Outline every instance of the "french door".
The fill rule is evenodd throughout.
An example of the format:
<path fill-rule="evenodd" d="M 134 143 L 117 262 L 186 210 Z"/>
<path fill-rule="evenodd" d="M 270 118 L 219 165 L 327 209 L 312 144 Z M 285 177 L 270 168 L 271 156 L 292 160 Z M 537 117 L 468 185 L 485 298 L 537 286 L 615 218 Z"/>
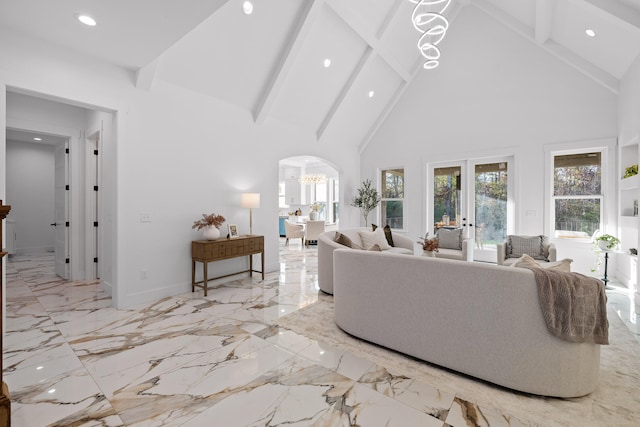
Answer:
<path fill-rule="evenodd" d="M 462 228 L 464 237 L 474 239 L 474 252 L 473 259 L 477 261 L 496 262 L 496 245 L 503 241 L 513 229 L 514 210 L 513 206 L 512 157 L 490 158 L 438 163 L 429 165 L 428 205 L 427 210 L 427 231 L 432 235 L 440 228 Z"/>

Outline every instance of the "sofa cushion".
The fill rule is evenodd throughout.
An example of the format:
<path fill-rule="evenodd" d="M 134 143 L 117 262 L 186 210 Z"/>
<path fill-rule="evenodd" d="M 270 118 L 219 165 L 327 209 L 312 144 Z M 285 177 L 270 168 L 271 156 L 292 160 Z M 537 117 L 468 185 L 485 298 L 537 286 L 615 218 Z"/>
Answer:
<path fill-rule="evenodd" d="M 391 248 L 388 243 L 386 239 L 384 231 L 382 228 L 378 227 L 375 231 L 371 231 L 361 230 L 358 232 L 362 241 L 363 249 L 370 249 L 374 244 L 378 244 L 381 250 L 386 250 Z"/>
<path fill-rule="evenodd" d="M 364 249 L 355 243 L 347 236 L 346 235 L 339 232 L 336 232 L 334 240 L 335 242 L 343 245 L 350 248 L 357 249 Z"/>
<path fill-rule="evenodd" d="M 436 233 L 436 237 L 438 240 L 438 248 L 451 249 L 462 250 L 462 228 L 450 229 L 440 228 Z"/>
<path fill-rule="evenodd" d="M 393 238 L 391 229 L 389 225 L 385 225 L 383 229 L 385 234 L 385 237 L 389 246 L 394 247 Z M 376 231 L 378 227 L 376 224 L 372 224 L 372 231 Z"/>
<path fill-rule="evenodd" d="M 375 244 L 367 250 L 371 251 L 375 251 L 380 252 L 382 251 L 379 245 L 377 244 Z"/>
<path fill-rule="evenodd" d="M 414 253 L 415 252 L 406 248 L 400 247 L 393 247 L 389 249 L 384 251 L 386 253 L 393 253 L 398 254 L 413 255 Z"/>
<path fill-rule="evenodd" d="M 509 258 L 520 258 L 521 256 L 526 254 L 535 259 L 543 260 L 547 260 L 544 250 L 545 236 L 540 235 L 536 236 L 521 236 L 509 235 L 507 238 L 507 252 L 506 256 Z"/>
<path fill-rule="evenodd" d="M 509 266 L 514 267 L 534 267 L 547 269 L 551 269 L 564 272 L 569 272 L 572 270 L 570 269 L 572 261 L 574 260 L 566 258 L 558 261 L 552 262 L 538 262 L 530 256 L 525 254 L 521 257 L 517 259 L 514 263 Z"/>

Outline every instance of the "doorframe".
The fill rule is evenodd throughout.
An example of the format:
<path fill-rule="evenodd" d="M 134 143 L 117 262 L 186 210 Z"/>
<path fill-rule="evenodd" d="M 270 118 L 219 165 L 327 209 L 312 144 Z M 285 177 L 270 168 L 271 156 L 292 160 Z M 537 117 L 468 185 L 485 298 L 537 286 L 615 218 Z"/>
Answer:
<path fill-rule="evenodd" d="M 85 263 L 86 279 L 91 280 L 100 278 L 100 258 L 101 246 L 100 235 L 101 225 L 99 220 L 101 203 L 100 189 L 102 180 L 100 163 L 102 148 L 103 124 L 101 124 L 101 128 L 85 138 L 85 172 L 86 176 L 85 183 L 85 194 L 86 198 L 85 205 L 85 244 L 86 250 Z M 92 188 L 94 185 L 98 187 L 98 192 Z M 94 226 L 93 221 L 98 222 L 98 226 Z M 99 154 L 95 156 L 94 151 L 95 149 Z M 98 260 L 96 263 L 94 257 Z"/>
<path fill-rule="evenodd" d="M 507 234 L 513 234 L 517 224 L 516 205 L 516 179 L 515 174 L 516 154 L 495 153 L 490 155 L 478 156 L 467 156 L 454 160 L 448 160 L 429 162 L 426 166 L 426 193 L 424 226 L 428 233 L 433 233 L 433 211 L 434 183 L 433 174 L 435 168 L 460 166 L 461 170 L 463 191 L 461 192 L 460 205 L 461 215 L 465 221 L 463 233 L 465 237 L 475 239 L 475 210 L 475 192 L 475 164 L 506 162 L 508 166 L 507 227 Z M 483 256 L 479 261 L 487 261 L 487 257 Z M 474 259 L 476 250 L 474 241 Z M 467 188 L 466 195 L 464 188 Z"/>
<path fill-rule="evenodd" d="M 506 235 L 515 234 L 515 223 L 516 219 L 515 210 L 515 178 L 514 173 L 515 155 L 505 155 L 503 156 L 493 156 L 468 159 L 467 170 L 468 172 L 473 168 L 473 176 L 469 173 L 468 180 L 469 188 L 473 187 L 473 196 L 468 193 L 468 202 L 469 212 L 473 215 L 474 231 L 477 225 L 475 219 L 475 165 L 479 164 L 498 163 L 504 162 L 507 163 L 507 224 Z M 481 249 L 474 249 L 474 255 L 477 251 L 480 255 L 477 260 L 486 262 L 494 260 L 496 255 L 488 253 L 492 251 Z"/>
<path fill-rule="evenodd" d="M 111 121 L 108 129 L 109 133 L 107 137 L 109 147 L 108 152 L 109 162 L 103 161 L 102 176 L 110 176 L 109 182 L 102 181 L 103 187 L 109 191 L 109 198 L 108 203 L 103 203 L 100 208 L 99 219 L 102 223 L 101 232 L 101 252 L 103 259 L 108 260 L 108 265 L 102 264 L 101 287 L 112 296 L 112 307 L 119 308 L 125 306 L 124 299 L 126 294 L 122 288 L 125 281 L 126 252 L 119 250 L 119 246 L 124 240 L 124 231 L 118 225 L 125 222 L 126 217 L 124 213 L 118 210 L 118 200 L 120 189 L 124 188 L 124 178 L 118 171 L 118 165 L 123 163 L 124 150 L 121 144 L 125 140 L 129 103 L 122 101 L 122 97 L 106 97 L 86 92 L 83 99 L 71 98 L 62 94 L 47 93 L 40 90 L 29 89 L 28 87 L 42 87 L 35 80 L 26 83 L 21 80 L 17 86 L 13 76 L 7 76 L 0 71 L 0 128 L 7 128 L 7 91 L 16 92 L 57 102 L 81 107 L 111 115 Z M 0 137 L 0 165 L 6 166 L 6 138 L 4 132 Z M 6 199 L 6 178 L 5 174 L 0 173 L 0 199 Z M 110 235 L 110 241 L 106 242 L 104 235 Z M 103 144 L 103 154 L 107 153 Z M 3 292 L 3 308 L 5 304 Z"/>
<path fill-rule="evenodd" d="M 37 121 L 7 117 L 4 129 L 8 128 L 49 134 L 69 138 L 69 168 L 68 172 L 70 189 L 68 196 L 68 219 L 70 223 L 67 244 L 70 261 L 69 274 L 69 280 L 81 280 L 85 279 L 84 262 L 84 243 L 82 238 L 84 219 L 82 202 L 83 198 L 83 175 L 80 160 L 83 156 L 83 148 L 80 143 L 83 131 L 79 129 L 75 129 Z"/>

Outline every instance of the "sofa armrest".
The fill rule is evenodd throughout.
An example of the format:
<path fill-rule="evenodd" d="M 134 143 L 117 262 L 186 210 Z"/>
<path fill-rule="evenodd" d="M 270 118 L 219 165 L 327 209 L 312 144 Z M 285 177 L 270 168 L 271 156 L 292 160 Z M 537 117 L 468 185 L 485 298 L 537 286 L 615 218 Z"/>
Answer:
<path fill-rule="evenodd" d="M 413 251 L 415 250 L 415 244 L 413 240 L 403 235 L 392 232 L 392 235 L 394 246 L 404 248 Z"/>
<path fill-rule="evenodd" d="M 506 258 L 506 249 L 507 243 L 505 240 L 504 242 L 497 244 L 497 265 L 504 265 L 504 261 Z"/>

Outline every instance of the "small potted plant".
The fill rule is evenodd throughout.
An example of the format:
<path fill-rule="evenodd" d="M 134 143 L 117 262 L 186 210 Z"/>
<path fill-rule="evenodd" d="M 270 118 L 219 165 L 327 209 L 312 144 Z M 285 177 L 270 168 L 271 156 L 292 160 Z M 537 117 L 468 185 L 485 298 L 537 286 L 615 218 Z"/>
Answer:
<path fill-rule="evenodd" d="M 365 226 L 368 226 L 368 216 L 371 211 L 376 208 L 381 200 L 381 197 L 375 188 L 372 188 L 372 183 L 370 179 L 363 181 L 361 186 L 358 190 L 358 195 L 354 199 L 350 206 L 361 208 L 360 209 L 365 221 Z"/>
<path fill-rule="evenodd" d="M 620 242 L 618 238 L 612 235 L 608 234 L 603 234 L 595 237 L 594 241 L 601 250 L 606 251 L 613 251 Z"/>
<path fill-rule="evenodd" d="M 224 223 L 225 219 L 222 215 L 219 215 L 215 213 L 210 214 L 202 214 L 202 218 L 198 220 L 194 221 L 192 228 L 198 230 L 203 230 L 203 236 L 208 240 L 214 240 L 220 237 L 220 232 L 219 227 Z"/>
<path fill-rule="evenodd" d="M 427 233 L 424 238 L 420 238 L 417 243 L 421 244 L 423 251 L 423 255 L 430 257 L 435 257 L 435 252 L 439 252 L 438 248 L 439 244 L 438 239 L 436 238 L 429 239 L 428 237 L 429 233 Z"/>

